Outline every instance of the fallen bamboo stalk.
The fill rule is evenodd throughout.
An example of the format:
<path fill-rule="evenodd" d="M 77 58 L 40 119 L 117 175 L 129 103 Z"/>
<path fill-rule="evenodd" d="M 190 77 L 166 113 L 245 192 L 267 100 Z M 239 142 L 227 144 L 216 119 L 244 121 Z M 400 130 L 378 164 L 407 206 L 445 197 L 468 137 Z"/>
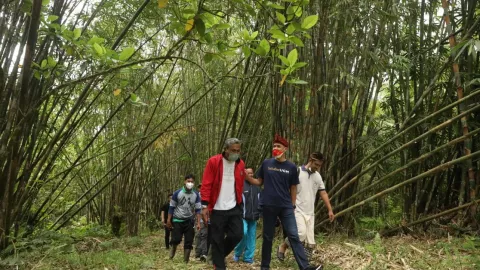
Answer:
<path fill-rule="evenodd" d="M 429 221 L 433 219 L 447 215 L 451 213 L 456 212 L 465 208 L 467 208 L 470 206 L 475 205 L 480 203 L 480 199 L 476 200 L 462 205 L 442 212 L 428 217 L 423 218 L 405 225 L 400 226 L 395 228 L 384 231 L 380 233 L 382 236 L 391 234 L 392 233 L 402 229 L 404 227 L 409 227 Z"/>
<path fill-rule="evenodd" d="M 339 212 L 334 217 L 338 217 L 343 215 L 353 210 L 358 207 L 365 205 L 368 202 L 372 201 L 408 184 L 415 182 L 425 177 L 430 175 L 447 169 L 456 164 L 475 157 L 480 156 L 480 150 L 453 160 L 442 164 L 423 173 L 382 191 L 362 201 Z M 327 219 L 315 226 L 318 227 L 326 223 L 329 220 Z"/>

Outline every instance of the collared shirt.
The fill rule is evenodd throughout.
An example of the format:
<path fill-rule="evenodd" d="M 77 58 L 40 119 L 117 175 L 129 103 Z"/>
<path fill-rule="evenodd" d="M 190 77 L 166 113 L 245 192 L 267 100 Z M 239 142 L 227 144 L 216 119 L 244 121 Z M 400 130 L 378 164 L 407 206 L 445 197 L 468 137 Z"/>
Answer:
<path fill-rule="evenodd" d="M 311 172 L 304 167 L 306 166 L 301 166 L 298 170 L 300 184 L 297 187 L 296 210 L 306 215 L 314 215 L 314 211 L 315 201 L 317 191 L 325 190 L 325 186 L 321 176 L 318 172 Z"/>

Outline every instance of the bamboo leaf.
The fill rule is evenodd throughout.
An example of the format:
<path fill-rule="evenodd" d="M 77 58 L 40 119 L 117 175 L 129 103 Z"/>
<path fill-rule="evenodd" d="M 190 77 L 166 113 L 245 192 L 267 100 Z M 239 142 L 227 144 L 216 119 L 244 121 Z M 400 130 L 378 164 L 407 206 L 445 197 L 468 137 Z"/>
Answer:
<path fill-rule="evenodd" d="M 195 27 L 200 36 L 203 37 L 205 34 L 205 24 L 202 19 L 198 18 L 200 19 L 196 19 L 194 24 L 195 24 L 196 27 Z"/>
<path fill-rule="evenodd" d="M 293 49 L 288 55 L 288 57 L 287 57 L 290 64 L 290 65 L 294 65 L 296 62 L 298 58 L 298 53 L 296 49 Z"/>
<path fill-rule="evenodd" d="M 94 49 L 98 55 L 102 55 L 104 54 L 102 46 L 97 43 L 94 43 L 93 48 L 94 46 Z"/>
<path fill-rule="evenodd" d="M 306 17 L 302 22 L 301 27 L 306 30 L 311 28 L 317 23 L 318 19 L 318 15 L 313 15 Z"/>
<path fill-rule="evenodd" d="M 287 58 L 282 55 L 279 55 L 278 57 L 282 62 L 284 65 L 289 66 L 290 66 L 290 62 Z"/>
<path fill-rule="evenodd" d="M 278 12 L 275 12 L 276 14 L 277 19 L 283 24 L 285 24 L 286 20 L 285 16 L 282 14 Z"/>
<path fill-rule="evenodd" d="M 132 47 L 128 47 L 124 49 L 123 49 L 119 56 L 119 60 L 124 61 L 128 60 L 133 54 L 135 51 L 136 50 Z"/>
<path fill-rule="evenodd" d="M 287 83 L 294 84 L 305 85 L 309 83 L 303 80 L 287 80 Z"/>
<path fill-rule="evenodd" d="M 245 57 L 249 57 L 251 55 L 251 51 L 249 47 L 247 46 L 243 46 L 242 49 L 243 54 L 244 52 Z"/>
<path fill-rule="evenodd" d="M 53 22 L 56 21 L 59 17 L 60 16 L 54 15 L 50 15 L 47 17 L 47 21 L 49 22 Z"/>
<path fill-rule="evenodd" d="M 194 19 L 189 19 L 185 25 L 185 31 L 191 31 L 192 27 L 193 29 L 194 23 Z"/>
<path fill-rule="evenodd" d="M 265 55 L 269 53 L 270 49 L 270 46 L 267 40 L 265 39 L 264 39 L 260 42 L 259 46 L 263 48 L 265 51 Z"/>
<path fill-rule="evenodd" d="M 168 0 L 158 0 L 158 7 L 161 8 L 165 8 L 167 6 Z"/>
<path fill-rule="evenodd" d="M 74 39 L 77 40 L 81 35 L 81 30 L 80 28 L 76 28 L 76 30 L 75 28 L 73 32 L 74 36 Z"/>
<path fill-rule="evenodd" d="M 295 36 L 292 36 L 288 39 L 291 41 L 296 45 L 300 47 L 304 47 L 304 45 L 303 41 L 299 38 Z"/>

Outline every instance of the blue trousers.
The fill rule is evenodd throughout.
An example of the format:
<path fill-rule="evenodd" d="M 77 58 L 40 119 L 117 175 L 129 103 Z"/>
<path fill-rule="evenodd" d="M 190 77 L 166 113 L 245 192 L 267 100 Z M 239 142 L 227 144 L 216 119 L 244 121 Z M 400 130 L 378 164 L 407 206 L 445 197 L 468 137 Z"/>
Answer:
<path fill-rule="evenodd" d="M 243 219 L 243 237 L 241 241 L 237 245 L 234 250 L 236 258 L 241 256 L 243 252 L 243 261 L 249 260 L 253 260 L 255 250 L 256 242 L 256 230 L 257 220 L 247 220 Z"/>
<path fill-rule="evenodd" d="M 263 206 L 263 218 L 264 220 L 263 233 L 262 256 L 261 269 L 270 269 L 270 264 L 272 251 L 272 247 L 277 217 L 279 217 L 289 240 L 293 253 L 300 270 L 306 269 L 309 265 L 305 251 L 303 246 L 299 239 L 297 226 L 293 208 L 288 208 L 272 206 Z"/>

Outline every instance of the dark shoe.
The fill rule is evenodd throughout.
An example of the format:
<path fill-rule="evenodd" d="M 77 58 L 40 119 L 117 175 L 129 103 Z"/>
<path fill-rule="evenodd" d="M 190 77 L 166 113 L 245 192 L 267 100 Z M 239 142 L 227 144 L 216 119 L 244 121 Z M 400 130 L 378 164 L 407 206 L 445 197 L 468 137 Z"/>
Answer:
<path fill-rule="evenodd" d="M 172 245 L 171 250 L 170 248 L 169 258 L 172 259 L 174 258 L 176 252 L 177 246 L 178 245 Z"/>
<path fill-rule="evenodd" d="M 190 255 L 191 251 L 191 249 L 185 249 L 184 252 L 184 262 L 187 263 L 189 262 Z"/>
<path fill-rule="evenodd" d="M 285 253 L 280 251 L 280 245 L 277 250 L 277 257 L 279 260 L 283 262 L 285 258 Z"/>
<path fill-rule="evenodd" d="M 207 260 L 207 256 L 205 255 L 201 255 L 199 259 L 201 262 L 206 262 Z"/>
<path fill-rule="evenodd" d="M 322 270 L 324 269 L 322 265 L 314 266 L 311 265 L 309 266 L 304 270 Z"/>

